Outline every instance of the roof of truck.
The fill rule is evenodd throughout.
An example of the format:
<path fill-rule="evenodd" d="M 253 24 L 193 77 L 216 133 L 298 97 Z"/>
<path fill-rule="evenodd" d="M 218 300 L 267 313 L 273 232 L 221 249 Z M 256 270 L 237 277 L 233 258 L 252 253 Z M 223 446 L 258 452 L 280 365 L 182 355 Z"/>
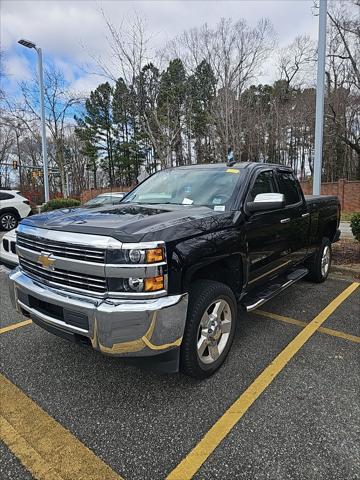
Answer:
<path fill-rule="evenodd" d="M 268 163 L 258 162 L 240 162 L 238 163 L 218 163 L 198 164 L 194 164 L 181 166 L 176 168 L 184 169 L 189 168 L 212 168 L 216 169 L 229 168 L 244 169 L 248 169 L 267 166 L 272 167 L 288 169 L 291 169 L 291 167 L 284 165 Z"/>

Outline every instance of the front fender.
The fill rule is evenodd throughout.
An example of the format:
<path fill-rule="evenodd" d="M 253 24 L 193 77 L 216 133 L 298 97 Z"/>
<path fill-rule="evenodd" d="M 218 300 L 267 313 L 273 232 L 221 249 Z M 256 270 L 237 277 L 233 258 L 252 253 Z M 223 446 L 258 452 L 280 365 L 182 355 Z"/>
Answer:
<path fill-rule="evenodd" d="M 244 280 L 244 274 L 246 263 L 246 249 L 240 240 L 239 232 L 236 228 L 232 228 L 190 239 L 179 243 L 174 249 L 170 265 L 173 287 L 178 289 L 182 292 L 188 292 L 190 288 L 190 284 L 200 275 L 205 278 L 221 281 L 228 284 L 237 292 L 241 291 Z"/>

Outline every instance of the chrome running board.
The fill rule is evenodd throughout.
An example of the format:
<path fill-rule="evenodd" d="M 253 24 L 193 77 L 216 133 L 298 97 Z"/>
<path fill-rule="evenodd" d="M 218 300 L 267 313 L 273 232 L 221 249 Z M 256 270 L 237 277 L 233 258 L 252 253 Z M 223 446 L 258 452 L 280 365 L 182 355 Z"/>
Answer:
<path fill-rule="evenodd" d="M 240 303 L 243 308 L 248 312 L 253 311 L 265 303 L 302 278 L 308 274 L 308 269 L 302 267 L 283 274 L 271 279 L 266 284 L 261 286 L 243 297 Z"/>

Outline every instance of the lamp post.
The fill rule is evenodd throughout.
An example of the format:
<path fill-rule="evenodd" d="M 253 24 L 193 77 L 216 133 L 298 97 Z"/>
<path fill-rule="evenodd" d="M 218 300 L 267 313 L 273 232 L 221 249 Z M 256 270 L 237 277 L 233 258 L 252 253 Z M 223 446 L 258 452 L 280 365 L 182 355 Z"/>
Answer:
<path fill-rule="evenodd" d="M 42 52 L 41 48 L 37 47 L 36 44 L 28 40 L 21 39 L 17 42 L 26 48 L 35 49 L 38 56 L 38 69 L 40 97 L 41 128 L 42 148 L 43 166 L 44 188 L 44 192 L 45 202 L 49 202 L 49 183 L 48 170 L 47 147 L 46 133 L 45 114 L 44 87 L 43 76 L 43 71 Z"/>
<path fill-rule="evenodd" d="M 324 112 L 324 94 L 325 72 L 326 39 L 327 2 L 327 0 L 320 0 L 319 21 L 318 48 L 317 73 L 316 104 L 315 133 L 314 171 L 313 184 L 313 195 L 321 195 L 321 184 L 322 162 L 323 138 Z"/>

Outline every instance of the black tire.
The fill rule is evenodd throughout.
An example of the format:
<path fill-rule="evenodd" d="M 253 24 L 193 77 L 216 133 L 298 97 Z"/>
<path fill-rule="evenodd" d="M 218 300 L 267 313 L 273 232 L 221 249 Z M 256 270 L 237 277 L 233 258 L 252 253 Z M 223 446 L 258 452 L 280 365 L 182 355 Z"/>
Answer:
<path fill-rule="evenodd" d="M 320 283 L 324 282 L 327 278 L 330 270 L 332 254 L 331 244 L 330 240 L 326 237 L 324 237 L 321 244 L 319 248 L 306 265 L 309 269 L 308 279 L 315 283 Z M 329 252 L 329 259 L 327 268 L 325 272 L 322 266 L 324 254 L 325 250 Z"/>
<path fill-rule="evenodd" d="M 190 292 L 187 319 L 180 354 L 180 368 L 183 373 L 198 379 L 203 379 L 209 377 L 217 371 L 224 361 L 231 347 L 236 329 L 237 313 L 237 305 L 235 297 L 231 289 L 226 285 L 218 282 L 207 280 L 202 280 L 193 284 Z M 226 340 L 223 350 L 217 360 L 211 360 L 213 363 L 206 364 L 201 361 L 197 350 L 200 324 L 202 317 L 212 304 L 218 300 L 225 300 L 227 313 L 230 308 L 231 315 L 230 328 L 229 334 Z M 219 344 L 224 334 L 220 333 Z"/>
<path fill-rule="evenodd" d="M 17 215 L 15 213 L 11 212 L 5 212 L 0 215 L 0 230 L 7 231 L 9 231 L 15 228 L 18 224 L 19 219 Z"/>

